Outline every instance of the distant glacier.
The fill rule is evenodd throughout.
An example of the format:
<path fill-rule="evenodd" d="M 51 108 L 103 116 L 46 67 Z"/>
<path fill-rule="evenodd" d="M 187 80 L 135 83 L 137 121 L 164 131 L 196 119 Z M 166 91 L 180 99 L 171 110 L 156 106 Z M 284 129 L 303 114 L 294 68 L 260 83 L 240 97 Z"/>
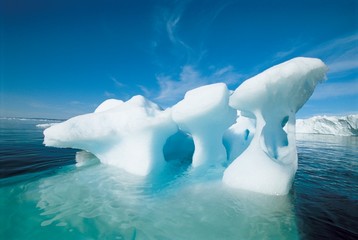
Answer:
<path fill-rule="evenodd" d="M 316 116 L 306 119 L 297 119 L 296 124 L 296 133 L 303 133 L 324 134 L 344 136 L 351 136 L 358 135 L 358 114 L 352 114 L 354 115 L 340 116 Z"/>

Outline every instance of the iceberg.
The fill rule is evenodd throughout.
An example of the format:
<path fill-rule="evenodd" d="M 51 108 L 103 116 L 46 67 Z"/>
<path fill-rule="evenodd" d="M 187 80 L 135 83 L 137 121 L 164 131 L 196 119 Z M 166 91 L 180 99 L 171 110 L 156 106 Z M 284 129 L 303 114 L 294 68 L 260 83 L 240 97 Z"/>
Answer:
<path fill-rule="evenodd" d="M 295 58 L 270 68 L 263 72 L 243 82 L 235 91 L 230 98 L 230 106 L 241 111 L 242 115 L 256 120 L 255 133 L 247 149 L 228 166 L 224 173 L 223 182 L 232 187 L 273 195 L 280 195 L 287 194 L 291 186 L 293 178 L 297 169 L 297 154 L 295 140 L 295 114 L 304 104 L 312 94 L 316 85 L 324 79 L 327 68 L 321 60 L 317 59 L 299 57 L 301 58 Z"/>
<path fill-rule="evenodd" d="M 322 134 L 336 135 L 341 136 L 351 136 L 358 135 L 358 114 L 352 114 L 354 115 L 342 116 L 316 116 L 311 118 L 305 119 L 297 119 L 296 124 L 296 132 L 299 133 Z"/>
<path fill-rule="evenodd" d="M 135 96 L 125 102 L 115 99 L 109 99 L 100 104 L 93 113 L 78 116 L 50 127 L 44 130 L 44 142 L 45 146 L 78 148 L 87 152 L 77 155 L 82 165 L 82 155 L 93 154 L 103 163 L 115 166 L 135 175 L 145 176 L 163 166 L 172 159 L 183 160 L 189 159 L 193 168 L 202 166 L 213 167 L 228 166 L 224 171 L 222 181 L 228 186 L 271 195 L 283 195 L 288 193 L 297 168 L 297 155 L 295 141 L 295 114 L 304 104 L 312 94 L 317 84 L 325 79 L 326 67 L 320 59 L 299 57 L 275 66 L 245 81 L 232 93 L 223 82 L 204 86 L 188 91 L 183 99 L 173 106 L 164 110 L 154 103 L 141 96 Z"/>
<path fill-rule="evenodd" d="M 97 110 L 93 113 L 78 116 L 53 126 L 44 130 L 44 144 L 47 146 L 77 148 L 92 153 L 104 163 L 116 166 L 134 174 L 143 176 L 146 175 L 154 169 L 161 167 L 165 162 L 162 149 L 168 137 L 178 132 L 177 125 L 172 121 L 170 109 L 163 111 L 160 107 L 141 96 L 135 96 L 126 102 L 112 101 L 102 103 Z"/>
<path fill-rule="evenodd" d="M 123 104 L 124 102 L 122 100 L 114 99 L 107 99 L 96 108 L 94 112 L 96 113 L 100 112 L 104 112 L 119 106 Z"/>
<path fill-rule="evenodd" d="M 203 165 L 215 165 L 223 163 L 227 160 L 226 150 L 223 144 L 223 138 L 224 132 L 236 121 L 236 111 L 228 105 L 229 99 L 229 91 L 224 83 L 218 83 L 197 88 L 186 93 L 184 99 L 175 105 L 173 106 L 172 115 L 173 119 L 178 125 L 179 129 L 190 134 L 193 139 L 195 148 L 192 160 L 192 166 L 195 167 Z"/>
<path fill-rule="evenodd" d="M 249 145 L 254 135 L 255 131 L 255 124 L 256 124 L 254 119 L 243 116 L 238 111 L 238 117 L 235 124 L 233 124 L 230 128 L 225 131 L 223 138 L 223 143 L 227 151 L 228 159 L 229 163 L 238 157 Z"/>

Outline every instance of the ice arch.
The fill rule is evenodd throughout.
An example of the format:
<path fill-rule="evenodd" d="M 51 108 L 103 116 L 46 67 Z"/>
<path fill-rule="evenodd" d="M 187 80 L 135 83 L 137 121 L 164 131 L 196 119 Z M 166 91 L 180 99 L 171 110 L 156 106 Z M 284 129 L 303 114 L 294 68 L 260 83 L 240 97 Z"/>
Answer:
<path fill-rule="evenodd" d="M 87 114 L 78 116 L 56 125 L 49 128 L 44 131 L 44 142 L 46 146 L 78 148 L 85 150 L 94 154 L 104 163 L 116 166 L 136 175 L 146 175 L 153 170 L 161 167 L 165 162 L 163 154 L 163 147 L 166 142 L 167 138 L 174 134 L 178 131 L 177 125 L 172 121 L 170 108 L 162 112 L 160 107 L 141 96 L 135 96 L 126 102 L 115 100 L 106 101 L 99 106 L 94 113 Z"/>
<path fill-rule="evenodd" d="M 225 130 L 229 128 L 235 121 L 236 117 L 236 111 L 228 105 L 229 99 L 229 91 L 224 83 L 218 83 L 197 88 L 187 92 L 183 100 L 173 106 L 172 115 L 173 119 L 181 130 L 190 134 L 194 141 L 195 149 L 192 161 L 192 166 L 196 167 L 204 165 L 215 165 L 223 163 L 227 160 L 226 150 L 223 144 L 223 137 Z"/>

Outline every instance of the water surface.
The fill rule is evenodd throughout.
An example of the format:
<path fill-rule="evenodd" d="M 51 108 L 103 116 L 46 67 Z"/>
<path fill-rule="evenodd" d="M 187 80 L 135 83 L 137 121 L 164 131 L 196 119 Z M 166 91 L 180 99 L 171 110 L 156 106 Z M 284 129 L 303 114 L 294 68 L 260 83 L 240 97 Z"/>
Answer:
<path fill-rule="evenodd" d="M 37 128 L 38 120 L 6 120 L 1 121 L 0 157 L 1 170 L 0 189 L 0 239 L 353 239 L 357 238 L 358 168 L 357 151 L 358 141 L 357 137 L 343 137 L 312 135 L 298 135 L 299 167 L 292 190 L 287 196 L 267 196 L 228 188 L 221 183 L 221 177 L 224 169 L 192 170 L 187 162 L 172 162 L 159 174 L 154 174 L 145 178 L 133 176 L 113 167 L 98 163 L 97 159 L 88 153 L 67 149 L 46 148 L 42 146 L 42 129 Z M 76 158 L 83 163 L 75 164 Z"/>

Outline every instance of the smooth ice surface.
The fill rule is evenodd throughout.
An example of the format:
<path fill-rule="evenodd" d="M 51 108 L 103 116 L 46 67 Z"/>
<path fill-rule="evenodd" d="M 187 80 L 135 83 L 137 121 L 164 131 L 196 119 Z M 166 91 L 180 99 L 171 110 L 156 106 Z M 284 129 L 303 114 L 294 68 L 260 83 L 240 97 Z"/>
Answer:
<path fill-rule="evenodd" d="M 154 169 L 159 168 L 164 164 L 163 147 L 166 142 L 167 138 L 177 132 L 177 125 L 172 121 L 170 109 L 163 111 L 155 104 L 140 96 L 135 96 L 126 102 L 116 101 L 106 101 L 97 108 L 96 112 L 75 117 L 44 130 L 44 142 L 46 146 L 78 148 L 85 150 L 97 156 L 101 162 L 119 167 L 131 173 L 139 175 L 146 175 Z"/>
<path fill-rule="evenodd" d="M 96 113 L 99 112 L 103 112 L 114 108 L 119 106 L 123 104 L 123 102 L 122 100 L 114 99 L 108 99 L 106 100 L 97 107 L 94 112 Z"/>
<path fill-rule="evenodd" d="M 344 136 L 351 136 L 358 135 L 358 114 L 354 115 L 342 116 L 341 117 L 335 116 L 316 116 L 311 118 L 305 119 L 298 119 L 296 122 L 296 133 L 305 133 L 324 134 Z"/>
<path fill-rule="evenodd" d="M 312 58 L 299 58 L 293 59 L 270 68 L 263 72 L 247 80 L 238 87 L 230 98 L 230 106 L 240 110 L 243 116 L 256 119 L 256 127 L 254 136 L 250 144 L 244 152 L 224 171 L 223 182 L 230 186 L 257 192 L 276 195 L 287 194 L 291 186 L 293 178 L 297 169 L 297 154 L 295 140 L 295 113 L 299 110 L 312 94 L 316 85 L 324 79 L 327 68 L 321 60 Z"/>
<path fill-rule="evenodd" d="M 231 162 L 239 156 L 249 145 L 254 135 L 255 131 L 255 120 L 251 118 L 244 117 L 239 114 L 235 124 L 234 124 L 224 133 L 223 142 L 227 150 L 229 163 Z"/>
<path fill-rule="evenodd" d="M 218 83 L 197 88 L 187 92 L 183 100 L 173 106 L 172 115 L 173 119 L 178 125 L 181 130 L 190 134 L 194 141 L 195 149 L 192 161 L 192 166 L 195 167 L 202 165 L 213 165 L 222 163 L 227 160 L 226 150 L 223 144 L 223 133 L 235 122 L 236 116 L 236 110 L 232 109 L 228 104 L 229 98 L 229 91 L 224 83 Z"/>

